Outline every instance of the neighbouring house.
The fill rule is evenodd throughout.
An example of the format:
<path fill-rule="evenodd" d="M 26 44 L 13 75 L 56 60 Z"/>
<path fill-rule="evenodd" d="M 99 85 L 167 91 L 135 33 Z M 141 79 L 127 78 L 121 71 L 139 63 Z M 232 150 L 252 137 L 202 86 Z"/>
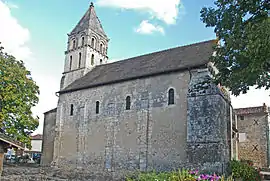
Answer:
<path fill-rule="evenodd" d="M 32 160 L 40 159 L 41 153 L 42 153 L 42 149 L 43 135 L 39 134 L 35 135 L 32 135 L 31 138 L 31 149 L 25 148 L 25 151 L 24 152 L 29 154 L 30 156 L 30 158 L 34 159 Z"/>
<path fill-rule="evenodd" d="M 104 30 L 96 14 L 93 3 L 69 35 L 65 59 L 64 70 L 60 85 L 59 98 L 57 108 L 44 113 L 44 132 L 42 164 L 53 164 L 62 168 L 115 171 L 120 170 L 170 170 L 182 167 L 197 168 L 204 170 L 219 172 L 224 172 L 229 161 L 233 155 L 232 146 L 233 109 L 230 103 L 230 98 L 227 90 L 212 83 L 212 78 L 216 70 L 209 58 L 214 54 L 213 47 L 218 41 L 210 40 L 173 48 L 139 56 L 116 62 L 109 63 L 107 53 L 109 39 Z"/>
<path fill-rule="evenodd" d="M 269 160 L 270 156 L 269 147 L 269 121 L 270 121 L 269 117 L 269 113 L 270 109 L 265 103 L 263 106 L 254 107 L 240 108 L 234 110 L 237 116 L 237 128 L 239 133 L 238 138 L 239 142 L 238 153 L 238 158 L 240 159 L 249 160 L 253 161 L 255 166 L 262 167 L 269 167 Z"/>

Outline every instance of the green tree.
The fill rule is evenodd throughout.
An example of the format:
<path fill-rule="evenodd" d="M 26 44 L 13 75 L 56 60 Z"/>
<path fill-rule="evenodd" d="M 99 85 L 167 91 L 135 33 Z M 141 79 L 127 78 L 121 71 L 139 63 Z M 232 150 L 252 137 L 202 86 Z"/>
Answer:
<path fill-rule="evenodd" d="M 30 135 L 38 126 L 38 119 L 33 117 L 31 109 L 34 106 L 38 103 L 39 88 L 33 80 L 32 80 L 30 72 L 25 68 L 23 61 L 18 61 L 14 57 L 3 52 L 3 47 L 0 46 L 0 124 L 1 132 L 15 139 L 24 143 L 30 148 Z"/>
<path fill-rule="evenodd" d="M 211 58 L 220 72 L 215 77 L 216 82 L 221 84 L 229 88 L 233 94 L 237 96 L 241 93 L 246 93 L 249 89 L 250 86 L 256 86 L 256 88 L 260 88 L 264 87 L 266 90 L 270 88 L 270 20 L 269 16 L 270 8 L 270 0 L 214 0 L 215 7 L 204 7 L 201 11 L 201 19 L 206 25 L 206 27 L 213 27 L 216 34 L 221 43 L 215 47 L 216 55 Z"/>

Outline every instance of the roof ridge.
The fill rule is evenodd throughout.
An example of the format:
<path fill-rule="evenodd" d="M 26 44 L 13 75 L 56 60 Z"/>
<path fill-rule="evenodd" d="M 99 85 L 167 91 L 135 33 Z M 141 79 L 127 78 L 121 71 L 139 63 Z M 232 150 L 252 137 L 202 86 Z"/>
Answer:
<path fill-rule="evenodd" d="M 200 42 L 199 42 L 188 44 L 181 46 L 173 47 L 163 50 L 161 50 L 149 53 L 146 53 L 142 55 L 132 57 L 119 60 L 119 61 L 112 62 L 105 64 L 99 65 L 99 67 L 101 66 L 105 66 L 109 64 L 112 65 L 110 64 L 118 63 L 122 61 L 129 61 L 135 58 L 144 57 L 142 56 L 147 56 L 157 53 L 162 53 L 172 50 L 179 48 L 183 48 L 187 47 L 194 46 L 201 44 L 207 43 L 213 41 L 213 42 L 217 41 L 214 39 L 210 39 L 212 40 L 208 40 Z"/>

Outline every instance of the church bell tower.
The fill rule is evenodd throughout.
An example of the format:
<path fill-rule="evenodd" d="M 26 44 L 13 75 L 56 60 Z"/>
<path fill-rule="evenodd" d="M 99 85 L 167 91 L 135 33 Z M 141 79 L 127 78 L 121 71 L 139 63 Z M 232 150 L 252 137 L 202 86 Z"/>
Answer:
<path fill-rule="evenodd" d="M 60 90 L 64 89 L 73 82 L 78 79 L 84 76 L 88 72 L 96 66 L 101 65 L 107 63 L 108 58 L 107 55 L 108 44 L 109 40 L 102 27 L 101 23 L 96 14 L 93 3 L 91 3 L 87 11 L 72 31 L 68 34 L 68 38 L 67 49 L 65 52 L 65 62 L 63 75 L 61 81 Z"/>

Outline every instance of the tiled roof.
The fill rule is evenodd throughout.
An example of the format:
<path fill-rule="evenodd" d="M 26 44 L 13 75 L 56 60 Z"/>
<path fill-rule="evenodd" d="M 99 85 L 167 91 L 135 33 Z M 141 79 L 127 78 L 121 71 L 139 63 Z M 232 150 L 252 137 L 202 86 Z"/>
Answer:
<path fill-rule="evenodd" d="M 70 34 L 76 34 L 82 30 L 91 29 L 95 32 L 104 37 L 107 38 L 107 36 L 104 31 L 100 21 L 95 12 L 92 2 L 88 10 L 87 11 L 76 26 L 72 31 Z"/>
<path fill-rule="evenodd" d="M 53 113 L 51 112 L 56 112 L 57 110 L 57 108 L 53 108 L 55 109 L 52 109 L 48 111 L 44 112 L 44 114 Z"/>
<path fill-rule="evenodd" d="M 31 136 L 31 140 L 42 140 L 42 137 L 44 137 L 40 134 L 35 135 Z"/>
<path fill-rule="evenodd" d="M 268 113 L 268 109 L 269 109 L 264 103 L 263 106 L 253 107 L 240 108 L 234 109 L 235 113 L 238 115 L 252 114 L 259 113 Z"/>
<path fill-rule="evenodd" d="M 64 93 L 103 85 L 113 83 L 134 79 L 177 71 L 203 66 L 207 64 L 209 60 L 213 53 L 213 46 L 216 42 L 216 40 L 211 40 L 184 46 L 174 48 L 152 53 L 112 63 L 97 66 L 94 68 L 83 77 L 75 81 L 67 87 L 58 93 Z"/>
<path fill-rule="evenodd" d="M 6 144 L 11 145 L 17 148 L 24 149 L 25 145 L 23 143 L 16 140 L 2 133 L 0 133 L 0 140 L 1 144 L 3 142 Z"/>

